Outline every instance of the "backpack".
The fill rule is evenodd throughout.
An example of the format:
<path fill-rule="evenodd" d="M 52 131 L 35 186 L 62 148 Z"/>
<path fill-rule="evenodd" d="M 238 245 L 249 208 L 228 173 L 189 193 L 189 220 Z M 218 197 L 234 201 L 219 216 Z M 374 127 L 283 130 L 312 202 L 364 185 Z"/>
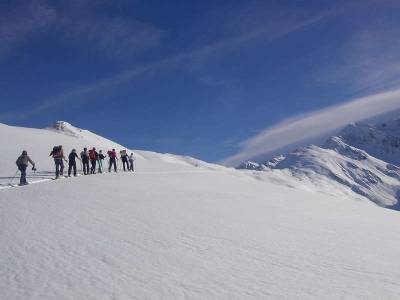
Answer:
<path fill-rule="evenodd" d="M 59 146 L 54 146 L 52 152 L 51 150 L 50 156 L 53 156 L 55 158 L 61 157 L 61 147 Z"/>
<path fill-rule="evenodd" d="M 113 151 L 108 151 L 107 153 L 110 158 L 116 158 L 116 153 Z"/>

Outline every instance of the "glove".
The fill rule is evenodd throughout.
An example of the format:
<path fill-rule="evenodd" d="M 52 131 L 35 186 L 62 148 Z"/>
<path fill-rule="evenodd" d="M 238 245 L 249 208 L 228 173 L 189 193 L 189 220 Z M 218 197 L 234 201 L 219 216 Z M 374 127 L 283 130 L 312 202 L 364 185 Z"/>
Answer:
<path fill-rule="evenodd" d="M 36 171 L 37 170 L 34 165 L 32 168 L 32 171 Z"/>

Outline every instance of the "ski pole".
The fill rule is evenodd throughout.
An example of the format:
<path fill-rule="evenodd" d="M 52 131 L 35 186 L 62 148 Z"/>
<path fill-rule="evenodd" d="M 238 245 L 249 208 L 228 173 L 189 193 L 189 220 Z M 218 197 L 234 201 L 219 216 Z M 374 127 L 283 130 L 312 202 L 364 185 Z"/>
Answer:
<path fill-rule="evenodd" d="M 10 185 L 12 185 L 13 182 L 15 178 L 16 178 L 19 171 L 18 169 L 15 174 L 12 178 L 9 184 Z"/>

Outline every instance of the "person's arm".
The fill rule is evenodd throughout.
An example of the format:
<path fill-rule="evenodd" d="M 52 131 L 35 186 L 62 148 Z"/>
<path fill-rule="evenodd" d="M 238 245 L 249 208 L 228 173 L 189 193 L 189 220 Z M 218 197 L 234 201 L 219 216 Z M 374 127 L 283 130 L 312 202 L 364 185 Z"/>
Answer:
<path fill-rule="evenodd" d="M 81 160 L 77 154 L 75 153 L 76 158 L 81 161 Z"/>
<path fill-rule="evenodd" d="M 29 163 L 30 162 L 31 163 L 33 167 L 35 167 L 35 163 L 33 162 L 29 156 L 27 158 Z"/>

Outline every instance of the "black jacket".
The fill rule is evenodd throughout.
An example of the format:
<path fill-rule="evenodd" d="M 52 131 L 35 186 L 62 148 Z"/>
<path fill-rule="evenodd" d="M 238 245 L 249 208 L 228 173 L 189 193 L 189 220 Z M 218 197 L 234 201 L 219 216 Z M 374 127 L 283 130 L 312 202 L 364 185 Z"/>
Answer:
<path fill-rule="evenodd" d="M 77 161 L 74 159 L 78 158 L 78 156 L 75 152 L 71 152 L 69 155 L 68 160 L 69 160 L 69 164 L 73 164 Z"/>

